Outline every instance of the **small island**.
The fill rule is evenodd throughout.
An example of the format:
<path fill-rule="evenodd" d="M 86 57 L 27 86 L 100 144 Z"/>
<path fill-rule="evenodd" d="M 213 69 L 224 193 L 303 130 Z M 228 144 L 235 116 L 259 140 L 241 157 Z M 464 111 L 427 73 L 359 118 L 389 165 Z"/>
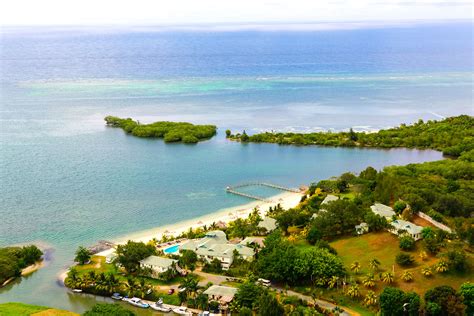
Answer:
<path fill-rule="evenodd" d="M 106 121 L 107 126 L 123 128 L 122 129 L 126 132 L 138 137 L 163 138 L 165 142 L 172 142 L 195 143 L 212 138 L 216 133 L 216 125 L 196 125 L 185 122 L 178 122 L 160 121 L 149 124 L 142 124 L 138 121 L 135 121 L 130 118 L 126 118 L 126 119 L 113 116 L 108 116 L 103 119 Z"/>

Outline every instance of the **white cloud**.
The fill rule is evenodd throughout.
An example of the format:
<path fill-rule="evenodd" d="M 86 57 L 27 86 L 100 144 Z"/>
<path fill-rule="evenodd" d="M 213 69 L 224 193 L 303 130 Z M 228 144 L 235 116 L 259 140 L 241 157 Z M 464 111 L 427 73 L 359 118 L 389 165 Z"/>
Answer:
<path fill-rule="evenodd" d="M 331 1 L 309 0 L 272 0 L 266 1 L 248 0 L 110 0 L 6 0 L 0 2 L 0 24 L 5 25 L 100 25 L 109 24 L 128 25 L 135 24 L 173 25 L 235 23 L 274 23 L 356 21 L 432 20 L 447 19 L 472 19 L 472 5 L 466 1 L 416 0 L 411 1 L 389 0 L 384 1 L 370 0 L 335 0 Z"/>

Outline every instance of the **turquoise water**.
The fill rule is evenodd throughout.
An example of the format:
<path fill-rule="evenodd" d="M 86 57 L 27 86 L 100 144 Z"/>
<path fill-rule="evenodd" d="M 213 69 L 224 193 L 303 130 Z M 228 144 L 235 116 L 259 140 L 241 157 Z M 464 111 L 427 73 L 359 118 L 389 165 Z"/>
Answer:
<path fill-rule="evenodd" d="M 9 33 L 1 37 L 0 66 L 0 180 L 0 246 L 33 241 L 49 249 L 45 268 L 0 290 L 0 302 L 19 301 L 68 309 L 79 312 L 104 299 L 68 293 L 56 281 L 57 275 L 71 264 L 75 249 L 80 245 L 90 245 L 101 239 L 112 239 L 135 232 L 208 214 L 220 209 L 247 203 L 248 199 L 225 193 L 226 186 L 252 181 L 262 181 L 295 187 L 350 171 L 357 172 L 370 165 L 380 169 L 385 166 L 442 159 L 439 152 L 401 149 L 386 150 L 284 146 L 269 144 L 243 144 L 226 141 L 224 129 L 255 131 L 269 129 L 305 131 L 354 128 L 360 130 L 370 130 L 406 122 L 464 113 L 472 114 L 472 58 L 471 23 L 403 28 L 337 31 L 333 32 L 294 32 L 170 33 L 162 32 L 86 33 L 58 32 Z M 134 117 L 143 122 L 158 120 L 176 120 L 219 125 L 218 135 L 211 140 L 196 145 L 166 144 L 159 140 L 137 138 L 124 134 L 121 130 L 104 127 L 103 117 L 107 115 Z M 280 192 L 265 188 L 247 188 L 266 197 Z"/>
<path fill-rule="evenodd" d="M 163 250 L 164 253 L 167 254 L 171 254 L 177 252 L 179 249 L 179 245 L 175 245 L 170 247 L 169 247 Z"/>

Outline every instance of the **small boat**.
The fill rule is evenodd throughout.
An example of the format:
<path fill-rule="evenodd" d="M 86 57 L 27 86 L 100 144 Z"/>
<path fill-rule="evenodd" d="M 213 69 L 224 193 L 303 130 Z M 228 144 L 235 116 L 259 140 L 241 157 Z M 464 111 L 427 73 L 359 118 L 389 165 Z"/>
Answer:
<path fill-rule="evenodd" d="M 180 307 L 173 309 L 173 311 L 175 314 L 182 315 L 192 315 L 192 313 L 187 311 L 187 308 L 183 306 L 180 306 Z"/>
<path fill-rule="evenodd" d="M 124 297 L 119 294 L 121 293 L 115 293 L 110 297 L 113 299 L 118 300 L 122 300 L 123 298 Z"/>
<path fill-rule="evenodd" d="M 77 293 L 82 293 L 82 289 L 73 289 L 72 292 Z"/>
<path fill-rule="evenodd" d="M 163 300 L 160 298 L 157 302 L 150 305 L 151 308 L 157 311 L 166 312 L 171 312 L 172 310 L 172 309 L 163 305 Z"/>
<path fill-rule="evenodd" d="M 148 308 L 150 305 L 146 303 L 142 302 L 142 300 L 138 298 L 134 297 L 128 300 L 129 305 L 130 304 L 137 307 L 144 308 Z"/>

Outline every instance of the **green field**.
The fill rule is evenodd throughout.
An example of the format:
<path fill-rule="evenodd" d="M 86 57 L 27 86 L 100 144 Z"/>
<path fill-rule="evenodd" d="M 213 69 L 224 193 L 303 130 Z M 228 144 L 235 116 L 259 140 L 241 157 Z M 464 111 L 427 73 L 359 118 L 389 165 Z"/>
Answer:
<path fill-rule="evenodd" d="M 25 316 L 29 315 L 42 316 L 74 316 L 79 315 L 72 312 L 61 310 L 53 309 L 48 307 L 31 305 L 20 303 L 5 303 L 0 305 L 0 316 Z"/>
<path fill-rule="evenodd" d="M 395 283 L 391 285 L 398 287 L 405 291 L 413 291 L 421 295 L 431 288 L 442 285 L 449 285 L 456 289 L 463 283 L 473 279 L 469 271 L 463 274 L 457 273 L 434 273 L 432 277 L 426 277 L 421 274 L 421 268 L 428 266 L 433 266 L 440 258 L 430 256 L 423 261 L 418 256 L 421 246 L 420 242 L 417 242 L 417 249 L 409 252 L 416 260 L 415 264 L 411 267 L 405 268 L 398 266 L 395 262 L 396 255 L 401 252 L 398 245 L 398 238 L 394 235 L 387 232 L 381 232 L 379 233 L 371 233 L 356 237 L 346 237 L 332 242 L 331 246 L 335 248 L 342 259 L 349 274 L 356 280 L 362 280 L 364 276 L 372 271 L 369 267 L 369 262 L 376 257 L 381 263 L 379 269 L 376 273 L 376 283 L 375 292 L 380 293 L 386 285 L 378 280 L 377 275 L 381 272 L 395 270 Z M 413 273 L 414 279 L 412 282 L 405 282 L 400 279 L 401 274 L 407 270 Z M 361 269 L 357 275 L 350 271 L 350 265 L 357 260 L 361 265 Z M 467 253 L 469 262 L 472 268 L 474 263 L 474 259 L 472 254 Z M 361 286 L 362 293 L 365 294 L 364 286 Z"/>

